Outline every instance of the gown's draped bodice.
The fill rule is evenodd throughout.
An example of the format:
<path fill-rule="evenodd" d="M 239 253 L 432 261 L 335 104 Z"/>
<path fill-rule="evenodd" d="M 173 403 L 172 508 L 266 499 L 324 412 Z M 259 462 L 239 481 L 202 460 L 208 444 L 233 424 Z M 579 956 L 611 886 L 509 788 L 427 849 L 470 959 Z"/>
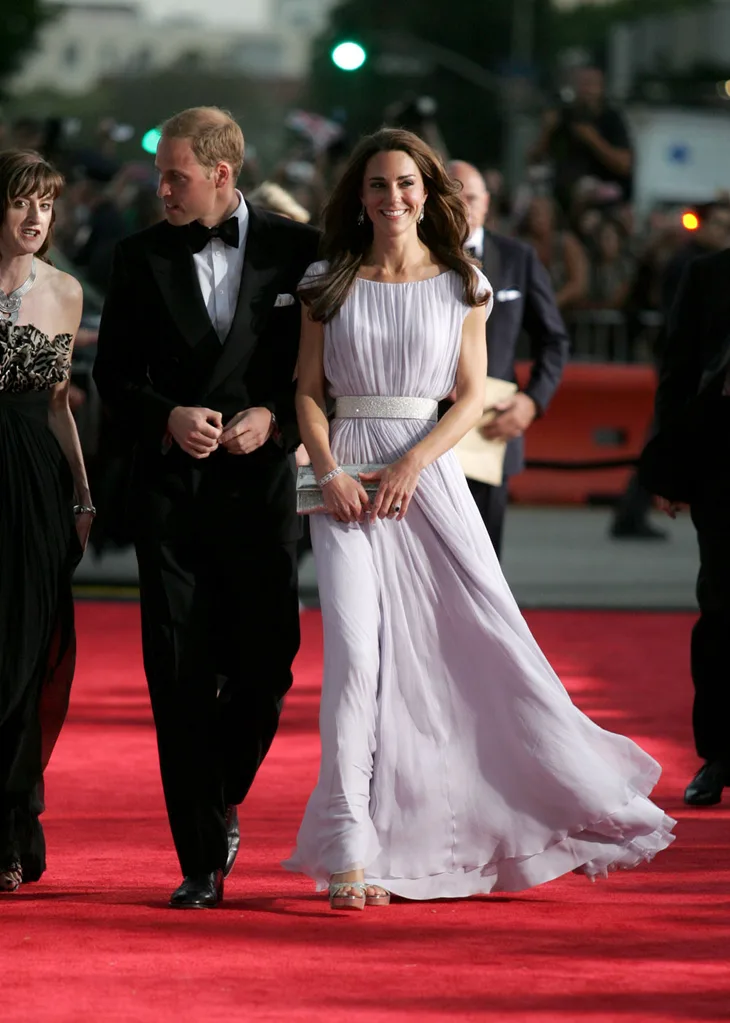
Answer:
<path fill-rule="evenodd" d="M 45 391 L 53 386 L 66 380 L 69 374 L 70 351 L 72 336 L 66 332 L 50 337 L 31 324 L 14 325 L 8 320 L 0 319 L 0 396 Z"/>
<path fill-rule="evenodd" d="M 463 281 L 455 271 L 446 271 L 426 280 L 392 284 L 357 278 L 345 303 L 325 329 L 324 370 L 330 396 L 369 395 L 442 399 L 453 390 L 460 353 L 463 323 L 470 310 L 463 296 Z M 332 433 L 333 454 L 342 462 L 387 462 L 395 458 L 431 429 L 433 424 L 418 420 L 344 419 L 335 421 Z M 322 273 L 327 264 L 323 262 L 310 266 L 305 281 Z M 489 281 L 476 270 L 481 291 L 491 295 Z"/>
<path fill-rule="evenodd" d="M 453 270 L 426 280 L 400 284 L 383 283 L 358 278 L 348 299 L 326 329 L 324 368 L 332 396 L 348 395 L 411 396 L 441 400 L 453 387 L 460 350 L 462 327 L 469 308 L 462 300 L 463 282 Z"/>

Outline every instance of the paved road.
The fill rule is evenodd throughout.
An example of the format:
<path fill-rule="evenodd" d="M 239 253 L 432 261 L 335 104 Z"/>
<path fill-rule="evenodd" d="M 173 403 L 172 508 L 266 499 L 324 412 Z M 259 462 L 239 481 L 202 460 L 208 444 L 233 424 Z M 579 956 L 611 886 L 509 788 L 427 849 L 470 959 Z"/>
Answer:
<path fill-rule="evenodd" d="M 509 509 L 505 538 L 504 571 L 522 607 L 572 607 L 672 609 L 691 609 L 695 607 L 694 584 L 697 567 L 696 540 L 691 524 L 686 515 L 674 522 L 658 515 L 654 521 L 670 533 L 667 542 L 614 541 L 607 536 L 610 511 L 598 508 L 539 508 L 516 506 Z M 87 585 L 134 586 L 136 582 L 136 564 L 132 551 L 126 551 L 96 560 L 88 553 L 79 567 L 76 578 L 79 592 L 85 592 Z M 301 571 L 301 592 L 303 602 L 308 605 L 316 604 L 316 578 L 311 557 L 304 560 Z"/>

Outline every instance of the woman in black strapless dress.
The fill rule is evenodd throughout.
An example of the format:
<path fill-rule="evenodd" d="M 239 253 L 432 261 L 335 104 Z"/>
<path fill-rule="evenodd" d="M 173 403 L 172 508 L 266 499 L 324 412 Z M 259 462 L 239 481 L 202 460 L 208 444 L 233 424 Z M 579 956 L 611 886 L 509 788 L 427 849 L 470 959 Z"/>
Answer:
<path fill-rule="evenodd" d="M 43 808 L 43 773 L 65 717 L 75 660 L 75 647 L 71 577 L 87 541 L 93 513 L 79 440 L 67 400 L 73 341 L 81 319 L 82 293 L 78 281 L 44 261 L 53 222 L 53 205 L 64 183 L 60 175 L 36 152 L 12 150 L 0 153 L 0 891 L 15 891 L 23 882 L 38 880 L 45 869 L 45 845 L 39 816 Z"/>

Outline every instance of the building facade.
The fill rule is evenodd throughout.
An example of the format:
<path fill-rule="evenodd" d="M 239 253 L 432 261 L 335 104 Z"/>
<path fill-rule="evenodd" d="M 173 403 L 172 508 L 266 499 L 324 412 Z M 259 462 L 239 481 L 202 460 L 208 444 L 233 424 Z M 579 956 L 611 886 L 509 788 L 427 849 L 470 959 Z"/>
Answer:
<path fill-rule="evenodd" d="M 722 67 L 728 64 L 730 49 L 730 0 L 714 0 L 714 2 L 645 18 L 615 27 L 611 35 L 609 69 L 612 93 L 620 98 L 632 95 L 637 79 L 644 75 L 681 74 L 699 67 Z"/>
<path fill-rule="evenodd" d="M 104 76 L 153 72 L 190 60 L 197 66 L 241 73 L 259 79 L 300 80 L 307 72 L 311 38 L 325 5 L 321 0 L 293 0 L 293 6 L 307 5 L 307 31 L 302 24 L 292 24 L 286 17 L 286 0 L 280 0 L 282 20 L 271 22 L 270 27 L 254 30 L 213 26 L 185 17 L 155 21 L 147 18 L 133 2 L 78 2 L 71 0 L 57 5 L 56 17 L 41 30 L 37 46 L 10 84 L 12 94 L 19 95 L 44 89 L 73 94 L 88 93 Z"/>

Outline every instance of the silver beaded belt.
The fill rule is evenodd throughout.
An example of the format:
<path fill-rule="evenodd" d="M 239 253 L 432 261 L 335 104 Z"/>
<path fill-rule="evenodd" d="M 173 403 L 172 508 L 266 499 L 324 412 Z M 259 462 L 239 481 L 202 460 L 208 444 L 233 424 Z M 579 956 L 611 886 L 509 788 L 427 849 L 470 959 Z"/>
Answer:
<path fill-rule="evenodd" d="M 438 402 L 432 399 L 412 397 L 358 396 L 346 396 L 336 398 L 335 409 L 335 418 L 417 419 L 436 422 L 437 418 Z"/>

